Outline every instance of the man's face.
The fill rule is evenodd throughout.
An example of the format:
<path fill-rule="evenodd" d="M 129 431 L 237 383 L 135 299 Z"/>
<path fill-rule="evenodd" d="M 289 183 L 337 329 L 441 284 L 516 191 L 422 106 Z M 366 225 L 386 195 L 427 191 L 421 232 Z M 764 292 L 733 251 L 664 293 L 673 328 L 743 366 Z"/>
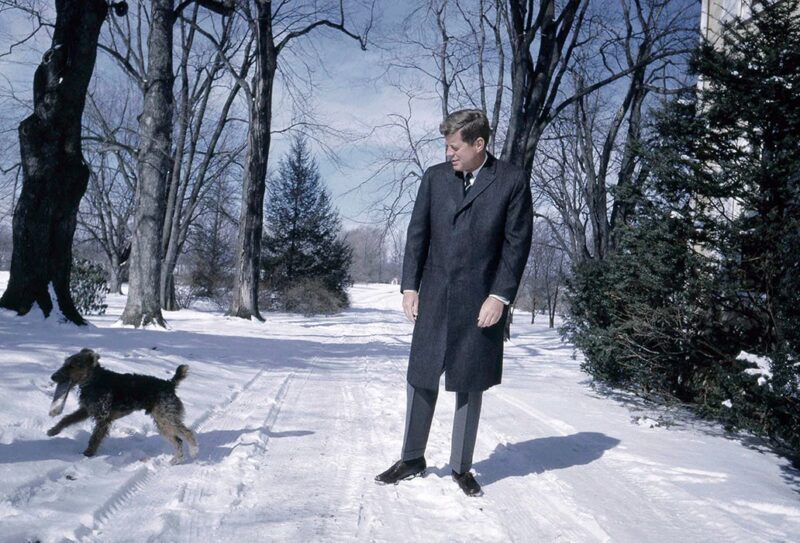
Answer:
<path fill-rule="evenodd" d="M 446 146 L 446 157 L 451 163 L 454 170 L 458 172 L 470 172 L 480 167 L 485 157 L 485 142 L 483 138 L 477 138 L 474 142 L 470 144 L 463 141 L 460 130 L 452 135 L 445 136 Z"/>

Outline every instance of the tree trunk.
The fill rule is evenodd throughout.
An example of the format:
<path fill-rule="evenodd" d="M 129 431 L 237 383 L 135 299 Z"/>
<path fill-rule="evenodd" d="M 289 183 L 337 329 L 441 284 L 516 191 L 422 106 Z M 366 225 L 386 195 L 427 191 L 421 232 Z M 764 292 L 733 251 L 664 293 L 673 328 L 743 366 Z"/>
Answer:
<path fill-rule="evenodd" d="M 257 2 L 257 54 L 254 90 L 250 108 L 247 155 L 244 174 L 239 231 L 236 256 L 237 268 L 234 278 L 233 298 L 228 314 L 243 318 L 255 318 L 262 321 L 258 306 L 258 291 L 263 223 L 263 213 L 267 163 L 269 154 L 273 82 L 277 66 L 277 50 L 273 40 L 271 18 L 271 3 Z"/>
<path fill-rule="evenodd" d="M 639 148 L 643 121 L 642 116 L 643 105 L 647 92 L 644 86 L 644 69 L 635 72 L 631 87 L 634 94 L 632 100 L 627 136 L 625 141 L 623 155 L 619 169 L 614 201 L 611 214 L 610 225 L 612 232 L 610 242 L 612 250 L 616 250 L 623 225 L 627 224 L 633 208 L 633 194 L 637 181 L 634 176 L 637 159 L 640 153 Z"/>
<path fill-rule="evenodd" d="M 81 143 L 81 121 L 87 90 L 94 68 L 99 33 L 107 12 L 107 5 L 101 0 L 72 1 L 56 0 L 56 23 L 51 47 L 45 54 L 34 76 L 34 113 L 19 124 L 19 135 L 23 172 L 22 190 L 14 212 L 13 225 L 13 249 L 9 284 L 0 301 L 0 306 L 25 315 L 36 303 L 47 317 L 54 308 L 50 293 L 51 286 L 63 317 L 77 324 L 86 324 L 76 309 L 69 290 L 73 240 L 79 204 L 88 184 L 89 170 L 83 158 Z"/>
<path fill-rule="evenodd" d="M 504 325 L 504 341 L 507 341 L 511 339 L 511 325 L 513 321 L 514 307 L 513 303 L 509 307 L 508 316 Z"/>
<path fill-rule="evenodd" d="M 172 167 L 168 185 L 161 247 L 163 258 L 161 265 L 160 290 L 160 300 L 162 308 L 168 311 L 178 310 L 175 294 L 174 270 L 177 262 L 177 232 L 180 227 L 180 204 L 177 200 L 178 192 L 181 182 L 185 146 L 190 120 L 190 108 L 188 65 L 188 60 L 194 36 L 194 27 L 190 26 L 189 37 L 185 33 L 185 25 L 180 25 L 181 35 L 182 52 L 179 66 L 180 80 L 178 126 Z M 194 7 L 191 19 L 193 25 L 196 21 L 198 10 Z"/>
<path fill-rule="evenodd" d="M 567 0 L 561 7 L 561 12 L 556 14 L 556 0 L 542 0 L 539 4 L 537 13 L 532 13 L 535 3 L 518 0 L 509 0 L 509 38 L 512 52 L 511 71 L 511 90 L 512 96 L 510 116 L 501 158 L 519 166 L 530 176 L 535 153 L 540 137 L 550 121 L 551 112 L 565 68 L 565 60 L 571 56 L 587 4 L 586 0 Z M 531 47 L 537 32 L 539 36 L 537 56 L 535 62 L 531 53 Z"/>
<path fill-rule="evenodd" d="M 195 9 L 188 36 L 185 32 L 185 26 L 181 25 L 183 49 L 179 70 L 180 76 L 180 98 L 178 126 L 173 163 L 173 167 L 168 194 L 162 243 L 163 258 L 162 262 L 161 299 L 163 310 L 179 310 L 175 295 L 175 269 L 192 224 L 197 215 L 196 211 L 208 184 L 223 182 L 208 172 L 218 145 L 223 138 L 223 131 L 229 120 L 229 112 L 242 86 L 237 82 L 229 93 L 219 115 L 207 146 L 202 152 L 198 154 L 198 143 L 205 138 L 202 129 L 206 119 L 211 120 L 206 113 L 213 89 L 213 83 L 224 66 L 224 51 L 218 51 L 217 57 L 206 73 L 206 78 L 189 81 L 189 56 L 194 35 L 194 20 L 197 14 Z M 244 77 L 250 64 L 248 44 L 239 77 Z M 221 42 L 229 43 L 227 36 L 234 20 L 231 16 L 227 21 Z M 205 89 L 198 97 L 189 91 L 194 86 L 200 86 Z M 199 154 L 204 155 L 199 165 L 195 166 L 195 157 Z"/>
<path fill-rule="evenodd" d="M 165 276 L 162 281 L 162 298 L 164 309 L 170 311 L 174 311 L 180 309 L 177 302 L 176 293 L 174 272 L 171 272 Z"/>
<path fill-rule="evenodd" d="M 551 297 L 548 295 L 549 319 L 549 328 L 554 328 L 554 320 L 556 312 L 558 301 L 559 288 L 557 285 L 552 296 L 552 302 L 550 302 Z"/>
<path fill-rule="evenodd" d="M 165 208 L 166 184 L 170 174 L 171 163 L 171 136 L 173 112 L 173 97 L 172 90 L 174 78 L 172 60 L 173 26 L 174 21 L 173 0 L 152 0 L 152 17 L 150 33 L 148 40 L 148 63 L 143 112 L 140 118 L 139 137 L 140 141 L 136 212 L 129 271 L 129 289 L 127 303 L 121 318 L 122 323 L 136 327 L 154 324 L 166 326 L 161 311 L 160 287 L 161 277 L 161 247 Z"/>
<path fill-rule="evenodd" d="M 122 274 L 120 260 L 117 255 L 111 255 L 109 258 L 109 282 L 108 284 L 110 293 L 121 294 L 121 286 L 122 282 L 121 277 Z"/>

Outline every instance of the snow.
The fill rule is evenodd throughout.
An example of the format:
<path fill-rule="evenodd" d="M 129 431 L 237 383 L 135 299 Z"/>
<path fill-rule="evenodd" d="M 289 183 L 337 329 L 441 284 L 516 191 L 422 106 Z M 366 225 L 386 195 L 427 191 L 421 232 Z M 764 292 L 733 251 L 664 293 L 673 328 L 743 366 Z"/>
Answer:
<path fill-rule="evenodd" d="M 677 410 L 651 406 L 632 396 L 593 387 L 569 347 L 541 321 L 527 325 L 530 315 L 518 315 L 513 343 L 506 348 L 504 383 L 485 393 L 474 467 L 486 495 L 467 499 L 449 477 L 449 442 L 454 396 L 442 391 L 428 446 L 429 475 L 389 487 L 375 485 L 372 478 L 399 457 L 405 409 L 405 371 L 411 328 L 402 315 L 397 286 L 360 284 L 350 289 L 354 307 L 338 316 L 312 317 L 268 313 L 264 323 L 229 318 L 205 309 L 168 312 L 169 332 L 113 327 L 124 305 L 124 297 L 110 296 L 108 314 L 81 328 L 32 315 L 23 319 L 0 311 L 0 368 L 0 541 L 298 541 L 568 541 L 573 542 L 790 541 L 800 533 L 800 476 L 784 461 L 750 439 L 732 437 Z M 140 412 L 116 421 L 95 458 L 83 458 L 91 424 L 78 424 L 49 439 L 45 432 L 57 420 L 46 416 L 54 389 L 50 377 L 65 357 L 86 346 L 95 349 L 108 369 L 170 377 L 180 363 L 190 364 L 190 374 L 177 390 L 187 409 L 186 423 L 198 433 L 199 458 L 171 467 L 171 452 L 148 416 Z M 75 390 L 68 399 L 65 414 L 76 408 Z"/>
<path fill-rule="evenodd" d="M 747 368 L 743 372 L 753 375 L 761 375 L 772 378 L 771 363 L 770 358 L 749 353 L 745 351 L 741 351 L 737 358 L 737 360 L 749 362 L 755 367 Z"/>

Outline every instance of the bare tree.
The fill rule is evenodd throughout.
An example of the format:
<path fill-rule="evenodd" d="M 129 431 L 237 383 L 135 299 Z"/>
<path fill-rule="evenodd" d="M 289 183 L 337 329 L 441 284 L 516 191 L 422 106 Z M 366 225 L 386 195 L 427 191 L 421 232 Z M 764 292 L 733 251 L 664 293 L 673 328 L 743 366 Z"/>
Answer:
<path fill-rule="evenodd" d="M 540 136 L 551 119 L 551 110 L 558 95 L 562 79 L 570 64 L 571 57 L 579 44 L 580 32 L 589 4 L 587 0 L 566 0 L 559 11 L 556 0 L 543 0 L 538 3 L 538 10 L 534 9 L 534 3 L 522 0 L 508 0 L 508 16 L 507 27 L 511 53 L 511 106 L 507 132 L 501 158 L 521 166 L 530 174 L 534 155 Z"/>
<path fill-rule="evenodd" d="M 106 259 L 110 291 L 120 293 L 126 265 L 129 257 L 136 185 L 136 141 L 135 112 L 140 110 L 140 103 L 129 89 L 113 81 L 104 85 L 96 80 L 92 90 L 88 94 L 88 111 L 84 119 L 84 133 L 83 140 L 86 146 L 87 161 L 93 168 L 86 194 L 79 209 L 78 223 L 85 236 L 97 243 Z"/>
<path fill-rule="evenodd" d="M 165 190 L 164 221 L 161 238 L 161 277 L 159 283 L 159 296 L 162 309 L 177 310 L 174 273 L 179 257 L 183 253 L 187 238 L 204 205 L 203 201 L 212 189 L 211 185 L 224 178 L 228 168 L 240 168 L 243 143 L 238 141 L 238 133 L 231 129 L 236 116 L 234 103 L 241 87 L 239 83 L 246 75 L 253 61 L 252 46 L 255 36 L 239 28 L 237 17 L 224 17 L 220 23 L 217 17 L 201 17 L 200 3 L 194 3 L 178 15 L 178 49 L 175 53 L 177 81 L 175 92 L 176 109 L 170 160 L 172 164 Z M 133 24 L 116 24 L 99 45 L 144 94 L 146 80 L 143 42 L 150 17 L 149 8 L 142 2 L 138 2 Z M 228 73 L 227 67 L 232 66 L 233 76 Z"/>
<path fill-rule="evenodd" d="M 543 289 L 547 307 L 549 320 L 549 327 L 554 329 L 555 321 L 555 317 L 558 306 L 559 294 L 564 278 L 565 253 L 553 245 L 544 246 L 543 256 L 544 256 L 543 268 L 545 272 L 543 279 Z"/>
<path fill-rule="evenodd" d="M 12 248 L 12 233 L 10 228 L 5 223 L 0 223 L 0 270 L 6 270 L 10 264 L 10 259 Z"/>
<path fill-rule="evenodd" d="M 547 241 L 545 236 L 549 235 L 549 229 L 542 229 L 543 223 L 534 220 L 533 229 L 533 236 L 531 250 L 528 257 L 528 261 L 521 282 L 521 287 L 514 305 L 530 310 L 531 314 L 531 323 L 535 323 L 535 315 L 539 307 L 540 297 L 540 284 L 543 266 L 542 265 L 541 248 L 545 246 Z"/>
<path fill-rule="evenodd" d="M 396 42 L 404 51 L 388 62 L 389 71 L 423 76 L 421 85 L 435 86 L 442 114 L 463 107 L 477 107 L 487 111 L 494 129 L 493 145 L 501 146 L 500 157 L 532 173 L 538 146 L 548 127 L 581 101 L 603 89 L 619 92 L 616 83 L 622 80 L 631 83 L 633 91 L 625 96 L 617 132 L 625 131 L 627 119 L 640 119 L 643 97 L 669 65 L 690 49 L 688 28 L 697 27 L 695 20 L 688 26 L 695 3 L 685 0 L 670 3 L 665 0 L 609 0 L 591 3 L 587 0 L 575 0 L 530 2 L 521 0 L 482 0 L 472 3 L 455 0 L 423 0 L 401 27 L 402 37 Z M 622 179 L 629 179 L 635 164 L 634 147 L 630 145 Z M 579 81 L 576 74 L 587 61 L 599 65 Z M 602 190 L 593 194 L 598 200 L 602 198 Z M 406 208 L 406 198 L 401 198 L 401 207 Z M 629 135 L 637 135 L 635 125 Z M 407 86 L 404 79 L 398 85 Z"/>
<path fill-rule="evenodd" d="M 87 186 L 89 170 L 83 158 L 81 142 L 81 121 L 87 90 L 94 68 L 99 33 L 108 10 L 107 4 L 99 0 L 88 0 L 80 3 L 56 0 L 56 19 L 51 48 L 46 52 L 34 76 L 34 112 L 18 125 L 23 177 L 21 193 L 14 212 L 13 229 L 14 240 L 9 284 L 0 301 L 0 306 L 25 315 L 37 303 L 45 315 L 49 315 L 54 307 L 49 290 L 52 285 L 58 307 L 65 318 L 78 324 L 86 324 L 74 306 L 69 289 L 73 241 L 79 204 Z"/>
<path fill-rule="evenodd" d="M 346 28 L 343 0 L 326 8 L 317 2 L 301 5 L 294 5 L 286 1 L 276 2 L 265 0 L 255 0 L 254 7 L 248 2 L 242 6 L 241 13 L 247 20 L 256 37 L 255 56 L 255 72 L 251 84 L 240 77 L 239 82 L 246 96 L 249 107 L 249 126 L 242 192 L 242 200 L 236 256 L 237 260 L 237 271 L 234 278 L 234 289 L 232 302 L 228 313 L 235 316 L 263 320 L 258 309 L 258 284 L 263 224 L 263 212 L 267 162 L 269 157 L 271 134 L 273 87 L 278 69 L 278 59 L 289 44 L 317 29 L 327 28 L 335 30 L 355 40 L 365 49 L 370 23 L 360 35 Z"/>
<path fill-rule="evenodd" d="M 222 183 L 228 169 L 238 168 L 244 145 L 226 138 L 225 132 L 232 120 L 231 109 L 241 88 L 240 82 L 247 73 L 254 58 L 250 53 L 254 39 L 252 33 L 241 40 L 232 39 L 234 17 L 226 18 L 213 50 L 192 55 L 197 27 L 197 7 L 189 18 L 180 20 L 181 51 L 179 68 L 178 113 L 173 164 L 167 192 L 164 229 L 162 237 L 161 300 L 163 309 L 176 310 L 174 271 L 192 225 L 203 206 L 203 199 L 213 183 Z M 230 85 L 219 84 L 225 75 L 227 63 L 238 55 L 240 60 L 236 76 Z M 215 110 L 213 103 L 221 100 L 222 106 Z"/>
<path fill-rule="evenodd" d="M 361 226 L 348 230 L 344 234 L 345 243 L 350 247 L 352 255 L 349 274 L 354 282 L 380 282 L 385 280 L 387 275 L 395 273 L 387 261 L 386 240 L 383 229 L 377 226 Z"/>
<path fill-rule="evenodd" d="M 176 17 L 195 0 L 185 0 L 175 9 L 173 0 L 151 0 L 150 24 L 147 48 L 148 61 L 144 83 L 144 102 L 139 127 L 138 175 L 136 207 L 129 268 L 129 288 L 126 306 L 120 319 L 122 323 L 137 327 L 152 324 L 165 326 L 161 310 L 161 278 L 162 238 L 166 201 L 166 188 L 172 165 L 173 73 L 173 29 Z M 196 0 L 203 6 L 221 14 L 229 14 L 233 8 L 215 0 Z"/>
<path fill-rule="evenodd" d="M 394 39 L 387 63 L 389 72 L 400 77 L 396 85 L 415 98 L 425 95 L 425 88 L 435 88 L 438 108 L 443 117 L 453 110 L 468 107 L 479 108 L 487 112 L 492 128 L 491 149 L 502 149 L 501 158 L 518 164 L 531 172 L 533 152 L 541 132 L 552 119 L 549 114 L 560 91 L 561 81 L 570 64 L 574 50 L 584 43 L 579 38 L 588 6 L 588 0 L 570 0 L 558 3 L 548 0 L 537 3 L 514 0 L 481 0 L 474 2 L 459 0 L 422 0 L 395 32 L 401 37 Z M 423 161 L 418 168 L 402 167 L 402 154 L 390 153 L 382 160 L 378 161 L 374 178 L 386 179 L 395 189 L 394 197 L 386 207 L 386 223 L 392 225 L 410 209 L 417 182 L 429 161 Z M 438 141 L 438 135 L 410 124 L 414 111 L 407 114 L 393 113 L 387 126 L 396 132 L 396 140 L 412 146 L 414 156 L 427 157 L 430 144 Z M 408 91 L 408 85 L 421 87 L 422 91 Z M 534 144 L 526 151 L 529 139 Z"/>
<path fill-rule="evenodd" d="M 537 154 L 535 167 L 532 173 L 532 185 L 534 193 L 542 197 L 544 202 L 536 216 L 549 226 L 552 238 L 569 256 L 572 262 L 581 262 L 590 257 L 587 239 L 587 205 L 585 201 L 584 180 L 577 155 L 577 138 L 573 124 L 558 118 L 548 129 Z"/>
<path fill-rule="evenodd" d="M 659 95 L 674 92 L 688 83 L 675 76 L 672 66 L 683 61 L 696 37 L 692 15 L 695 7 L 692 3 L 661 0 L 621 0 L 621 31 L 607 22 L 600 56 L 578 53 L 569 71 L 573 94 L 547 129 L 539 147 L 533 179 L 536 189 L 547 195 L 550 205 L 539 213 L 551 227 L 553 234 L 574 264 L 592 258 L 602 259 L 615 249 L 615 232 L 628 216 L 629 196 L 647 172 L 639 170 L 640 141 L 644 125 L 646 98 L 653 93 Z M 616 73 L 628 74 L 615 82 L 589 93 L 590 80 L 604 80 Z"/>
<path fill-rule="evenodd" d="M 569 262 L 568 256 L 553 238 L 552 230 L 549 225 L 541 221 L 535 221 L 533 241 L 525 274 L 522 281 L 520 293 L 517 300 L 521 307 L 531 310 L 531 323 L 534 323 L 537 311 L 547 310 L 549 317 L 549 327 L 553 327 L 560 291 L 564 282 L 566 268 Z"/>
<path fill-rule="evenodd" d="M 233 176 L 233 172 L 227 172 L 224 178 L 210 185 L 208 197 L 204 198 L 202 208 L 193 222 L 186 241 L 185 257 L 189 270 L 189 288 L 197 296 L 206 298 L 212 301 L 221 309 L 226 309 L 230 302 L 230 286 L 232 282 L 234 269 L 234 249 L 237 233 L 237 204 L 240 175 Z"/>

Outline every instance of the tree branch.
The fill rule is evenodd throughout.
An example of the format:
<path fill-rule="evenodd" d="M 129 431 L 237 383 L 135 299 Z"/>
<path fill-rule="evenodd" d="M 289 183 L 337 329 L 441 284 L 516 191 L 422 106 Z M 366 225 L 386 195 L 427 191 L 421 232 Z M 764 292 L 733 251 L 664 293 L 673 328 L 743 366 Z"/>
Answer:
<path fill-rule="evenodd" d="M 276 47 L 277 51 L 279 52 L 287 45 L 289 41 L 307 34 L 316 28 L 324 26 L 337 30 L 359 42 L 360 46 L 363 51 L 366 51 L 367 40 L 365 35 L 364 37 L 357 35 L 345 28 L 344 23 L 335 23 L 327 19 L 323 19 L 310 24 L 304 28 L 287 34 Z"/>
<path fill-rule="evenodd" d="M 224 0 L 220 1 L 216 0 L 184 0 L 174 10 L 173 15 L 176 19 L 180 16 L 183 10 L 191 4 L 196 3 L 205 8 L 213 12 L 223 16 L 230 16 L 234 10 L 234 5 L 232 0 Z"/>

